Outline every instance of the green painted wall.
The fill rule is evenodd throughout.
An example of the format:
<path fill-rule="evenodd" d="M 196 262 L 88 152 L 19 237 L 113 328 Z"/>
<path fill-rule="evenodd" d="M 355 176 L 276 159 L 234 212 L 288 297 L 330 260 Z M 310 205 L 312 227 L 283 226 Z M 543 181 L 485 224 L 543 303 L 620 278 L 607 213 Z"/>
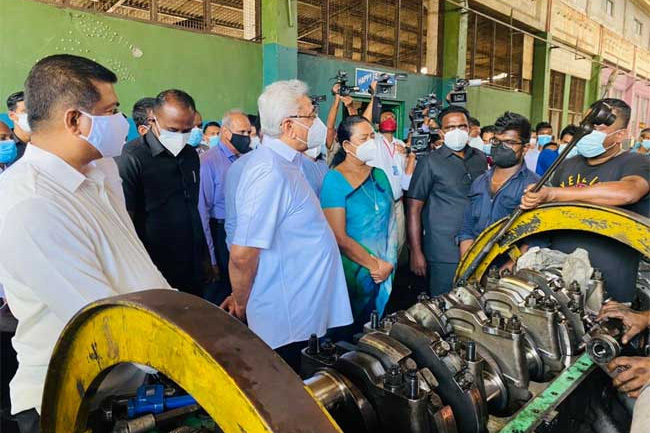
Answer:
<path fill-rule="evenodd" d="M 125 112 L 129 113 L 134 102 L 144 96 L 155 96 L 159 91 L 173 87 L 183 89 L 193 96 L 205 119 L 219 119 L 227 109 L 236 107 L 252 112 L 256 112 L 256 100 L 262 89 L 262 45 L 224 37 L 203 34 L 96 14 L 82 12 L 25 0 L 1 0 L 0 5 L 0 79 L 0 96 L 3 112 L 5 98 L 11 93 L 22 88 L 28 71 L 38 59 L 54 53 L 71 53 L 95 59 L 118 74 L 119 82 L 116 88 Z M 138 58 L 131 53 L 136 48 L 142 51 L 142 56 Z"/>
<path fill-rule="evenodd" d="M 264 0 L 261 2 L 262 8 L 263 60 L 263 83 L 267 85 L 279 80 L 293 79 L 297 77 L 297 26 L 297 2 L 282 0 Z"/>
<path fill-rule="evenodd" d="M 306 82 L 310 86 L 310 95 L 327 95 L 327 101 L 320 104 L 322 121 L 325 121 L 332 102 L 331 88 L 334 83 L 332 79 L 339 70 L 346 70 L 349 80 L 348 85 L 354 86 L 355 68 L 363 68 L 391 72 L 395 72 L 393 69 L 327 57 L 299 53 L 298 58 L 298 78 Z M 407 80 L 398 82 L 397 87 L 397 97 L 395 101 L 403 105 L 402 110 L 403 114 L 400 125 L 402 129 L 409 126 L 408 111 L 417 104 L 417 99 L 435 91 L 438 92 L 441 87 L 441 79 L 430 75 L 414 74 L 409 74 Z M 341 109 L 338 110 L 340 117 Z M 397 134 L 403 138 L 402 134 Z"/>
<path fill-rule="evenodd" d="M 485 87 L 468 87 L 468 99 L 467 108 L 472 116 L 478 118 L 483 126 L 491 124 L 502 114 L 506 111 L 512 111 L 523 115 L 530 119 L 532 98 L 531 95 L 521 92 L 507 91 Z"/>

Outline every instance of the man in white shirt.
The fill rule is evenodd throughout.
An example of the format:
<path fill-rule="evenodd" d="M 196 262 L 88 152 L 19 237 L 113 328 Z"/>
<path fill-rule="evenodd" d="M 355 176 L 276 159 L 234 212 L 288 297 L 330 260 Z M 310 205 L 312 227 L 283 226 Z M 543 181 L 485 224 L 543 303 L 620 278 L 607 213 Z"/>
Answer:
<path fill-rule="evenodd" d="M 368 162 L 370 166 L 382 169 L 389 179 L 393 195 L 397 227 L 398 245 L 398 256 L 406 241 L 405 213 L 402 199 L 404 192 L 409 189 L 410 181 L 415 168 L 416 161 L 415 154 L 407 151 L 407 146 L 403 141 L 395 137 L 397 122 L 395 115 L 392 111 L 383 111 L 380 116 L 378 127 L 380 132 L 374 136 L 377 143 L 378 153 L 376 157 Z M 372 122 L 372 112 L 375 101 L 374 96 L 364 112 L 364 116 Z M 374 91 L 377 82 L 373 82 L 371 86 Z"/>
<path fill-rule="evenodd" d="M 268 86 L 258 100 L 261 125 L 264 132 L 264 144 L 250 154 L 237 183 L 234 202 L 228 195 L 225 202 L 234 203 L 235 219 L 229 266 L 233 294 L 224 301 L 223 307 L 239 318 L 247 318 L 249 327 L 284 359 L 294 370 L 299 371 L 301 349 L 305 347 L 311 334 L 322 337 L 328 329 L 348 325 L 353 321 L 340 253 L 335 237 L 321 209 L 319 201 L 300 169 L 309 138 L 317 113 L 307 93 L 307 85 L 297 80 L 275 82 Z"/>
<path fill-rule="evenodd" d="M 68 55 L 54 55 L 40 60 L 31 70 L 26 82 L 26 99 L 32 131 L 31 142 L 22 158 L 0 177 L 0 276 L 10 308 L 19 322 L 13 342 L 19 359 L 18 371 L 11 383 L 11 403 L 22 433 L 38 432 L 39 413 L 46 374 L 53 348 L 64 326 L 81 307 L 99 299 L 126 293 L 169 286 L 152 262 L 137 235 L 125 207 L 118 169 L 112 158 L 120 154 L 128 131 L 128 124 L 117 108 L 119 104 L 113 85 L 117 80 L 114 73 L 89 59 Z"/>

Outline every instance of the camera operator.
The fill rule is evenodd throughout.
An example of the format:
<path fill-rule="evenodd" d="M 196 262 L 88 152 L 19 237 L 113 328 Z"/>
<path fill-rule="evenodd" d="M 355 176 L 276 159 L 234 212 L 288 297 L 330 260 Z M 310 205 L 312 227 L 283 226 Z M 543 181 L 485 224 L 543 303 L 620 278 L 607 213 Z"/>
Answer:
<path fill-rule="evenodd" d="M 335 97 L 329 111 L 326 124 L 327 128 L 327 133 L 325 145 L 326 145 L 326 158 L 328 166 L 337 150 L 335 147 L 336 135 L 337 134 L 336 123 L 340 103 L 343 103 L 349 115 L 352 116 L 357 115 L 353 106 L 353 100 L 351 96 L 347 95 L 342 96 L 340 93 L 341 84 L 337 83 L 332 87 L 332 95 Z"/>
<path fill-rule="evenodd" d="M 367 165 L 382 169 L 388 177 L 392 188 L 397 225 L 398 245 L 398 256 L 406 241 L 406 229 L 404 208 L 402 200 L 405 190 L 408 190 L 416 161 L 415 154 L 407 150 L 407 145 L 401 140 L 395 137 L 398 123 L 392 110 L 381 113 L 378 126 L 380 132 L 374 136 L 378 148 L 376 157 L 369 161 Z M 364 112 L 364 117 L 372 122 L 372 111 L 375 104 L 375 93 L 377 82 L 371 83 L 372 97 Z"/>
<path fill-rule="evenodd" d="M 650 390 L 650 358 L 639 356 L 630 357 L 626 356 L 620 356 L 608 363 L 607 368 L 614 377 L 613 384 L 619 391 L 630 397 L 637 399 L 634 409 L 631 433 L 639 433 L 646 430 L 646 426 L 650 424 Z M 622 338 L 622 343 L 626 344 L 636 335 L 650 327 L 650 310 L 641 312 L 633 310 L 625 305 L 611 300 L 603 306 L 597 318 L 598 322 L 607 318 L 614 318 L 622 320 L 626 331 Z"/>

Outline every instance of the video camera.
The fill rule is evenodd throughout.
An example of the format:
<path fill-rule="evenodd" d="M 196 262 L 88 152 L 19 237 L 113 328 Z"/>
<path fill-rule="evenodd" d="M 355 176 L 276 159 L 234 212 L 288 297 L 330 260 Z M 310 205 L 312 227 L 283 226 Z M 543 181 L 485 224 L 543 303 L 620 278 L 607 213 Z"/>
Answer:
<path fill-rule="evenodd" d="M 348 96 L 352 93 L 360 92 L 360 88 L 357 86 L 348 86 L 347 83 L 348 79 L 347 74 L 344 70 L 339 70 L 336 76 L 333 78 L 339 86 L 339 90 L 338 94 L 341 96 Z"/>
<path fill-rule="evenodd" d="M 417 104 L 409 113 L 409 117 L 411 121 L 411 151 L 415 153 L 417 158 L 426 154 L 430 151 L 430 145 L 441 138 L 437 130 L 424 131 L 423 126 L 425 119 L 436 119 L 442 109 L 442 103 L 437 98 L 434 92 L 423 98 L 419 98 Z"/>
<path fill-rule="evenodd" d="M 478 79 L 474 79 L 470 80 L 458 78 L 455 83 L 453 91 L 449 95 L 449 102 L 451 105 L 455 105 L 464 107 L 467 102 L 467 93 L 466 88 L 469 87 L 480 86 L 484 80 Z"/>
<path fill-rule="evenodd" d="M 402 81 L 407 79 L 408 75 L 404 73 L 396 73 L 394 76 L 394 80 L 391 80 L 391 76 L 386 73 L 382 73 L 377 77 L 376 82 L 377 80 L 376 92 L 377 96 L 388 95 L 391 93 L 392 89 L 395 85 L 395 81 Z"/>

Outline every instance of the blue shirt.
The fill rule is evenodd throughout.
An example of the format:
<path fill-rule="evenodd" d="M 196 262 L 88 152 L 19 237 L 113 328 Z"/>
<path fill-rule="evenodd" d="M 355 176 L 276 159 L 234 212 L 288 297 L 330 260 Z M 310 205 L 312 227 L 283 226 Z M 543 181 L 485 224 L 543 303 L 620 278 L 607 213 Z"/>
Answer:
<path fill-rule="evenodd" d="M 235 194 L 236 224 L 232 245 L 261 248 L 258 267 L 246 309 L 249 327 L 273 349 L 295 342 L 307 340 L 312 333 L 322 337 L 329 328 L 352 324 L 351 310 L 340 253 L 333 233 L 320 207 L 319 201 L 300 169 L 302 155 L 279 139 L 265 137 L 264 144 L 252 153 L 244 166 Z"/>
<path fill-rule="evenodd" d="M 226 234 L 226 243 L 229 249 L 232 244 L 232 238 L 234 237 L 236 225 L 236 194 L 237 190 L 243 170 L 248 160 L 255 150 L 253 150 L 238 158 L 230 167 L 226 175 L 225 189 L 226 203 L 226 215 L 224 227 Z"/>
<path fill-rule="evenodd" d="M 320 196 L 320 192 L 322 187 L 325 176 L 328 172 L 329 168 L 324 160 L 320 159 L 315 160 L 315 161 L 304 155 L 303 154 L 302 161 L 301 170 L 317 196 Z"/>
<path fill-rule="evenodd" d="M 469 194 L 470 202 L 465 211 L 462 227 L 457 237 L 459 241 L 474 239 L 484 230 L 493 223 L 511 214 L 520 203 L 525 188 L 529 185 L 535 183 L 539 180 L 539 176 L 527 169 L 526 164 L 522 164 L 519 170 L 492 196 L 490 189 L 494 168 L 490 169 L 479 177 L 472 183 Z"/>
<path fill-rule="evenodd" d="M 225 182 L 226 174 L 233 162 L 237 160 L 237 156 L 224 143 L 219 140 L 218 144 L 200 155 L 200 183 L 199 206 L 198 206 L 202 224 L 212 263 L 216 264 L 213 242 L 209 222 L 210 218 L 224 220 L 226 215 L 225 204 Z"/>
<path fill-rule="evenodd" d="M 558 157 L 560 153 L 556 150 L 548 149 L 543 149 L 539 155 L 535 172 L 540 176 L 542 176 Z"/>

